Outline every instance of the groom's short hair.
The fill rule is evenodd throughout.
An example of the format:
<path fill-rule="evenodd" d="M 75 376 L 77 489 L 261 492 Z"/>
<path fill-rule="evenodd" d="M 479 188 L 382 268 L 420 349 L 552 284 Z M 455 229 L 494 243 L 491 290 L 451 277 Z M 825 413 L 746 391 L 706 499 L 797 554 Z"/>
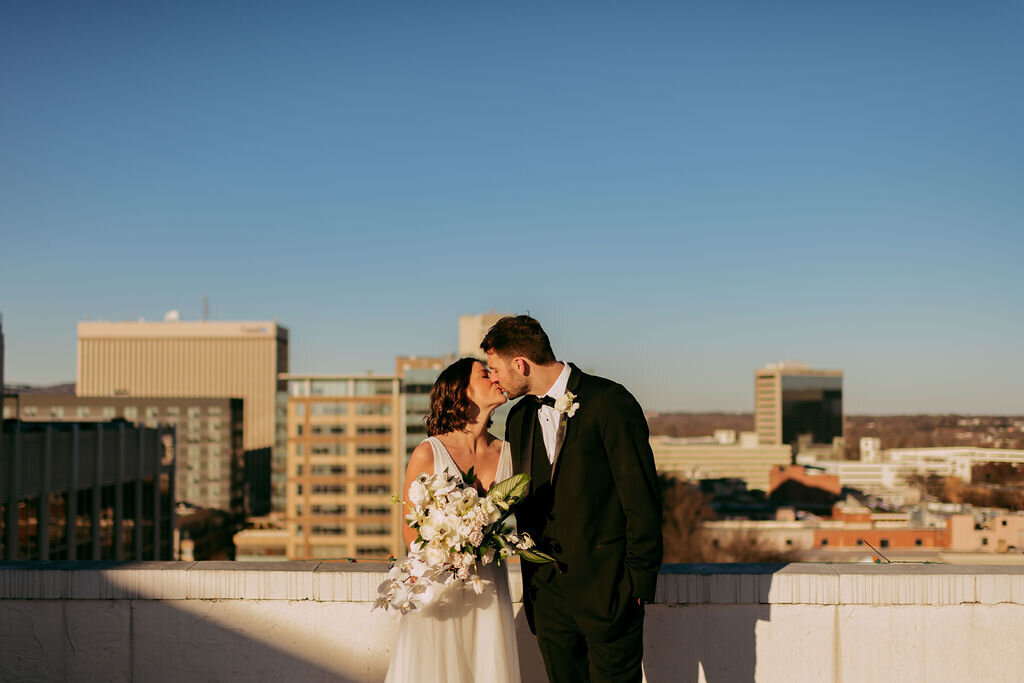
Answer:
<path fill-rule="evenodd" d="M 492 351 L 502 357 L 523 357 L 538 365 L 544 365 L 556 362 L 556 358 L 547 335 L 538 321 L 527 315 L 507 316 L 500 319 L 491 327 L 481 342 L 481 348 L 485 353 Z"/>

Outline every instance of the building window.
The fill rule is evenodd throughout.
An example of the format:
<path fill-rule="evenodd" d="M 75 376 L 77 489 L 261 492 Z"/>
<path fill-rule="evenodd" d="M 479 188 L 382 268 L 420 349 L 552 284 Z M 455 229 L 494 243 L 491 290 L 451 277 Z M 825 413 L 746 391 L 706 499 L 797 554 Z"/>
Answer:
<path fill-rule="evenodd" d="M 4 419 L 9 419 L 13 417 L 14 410 L 8 406 L 4 406 L 2 413 Z"/>
<path fill-rule="evenodd" d="M 341 476 L 346 474 L 346 467 L 343 465 L 313 465 L 311 469 L 311 474 L 314 476 Z"/>
<path fill-rule="evenodd" d="M 390 548 L 386 546 L 357 546 L 356 553 L 357 557 L 362 558 L 368 558 L 372 557 L 381 558 L 385 558 L 391 556 Z"/>
<path fill-rule="evenodd" d="M 159 415 L 159 408 L 155 406 L 147 406 L 145 409 L 145 414 L 146 418 L 157 418 Z"/>
<path fill-rule="evenodd" d="M 311 528 L 312 535 L 319 535 L 336 536 L 345 534 L 345 527 L 340 525 L 313 525 Z"/>
<path fill-rule="evenodd" d="M 113 419 L 116 415 L 116 408 L 112 406 L 104 406 L 101 410 L 101 414 L 104 419 Z"/>
<path fill-rule="evenodd" d="M 63 406 L 51 406 L 50 413 L 51 417 L 58 418 L 63 418 L 65 412 Z"/>
<path fill-rule="evenodd" d="M 302 495 L 303 493 L 303 488 L 302 484 L 297 484 L 296 487 L 296 494 L 298 495 Z"/>
<path fill-rule="evenodd" d="M 881 539 L 880 542 L 880 547 L 885 548 L 889 547 L 890 543 L 889 539 Z"/>
<path fill-rule="evenodd" d="M 1007 522 L 1006 520 L 1002 520 L 1001 523 L 1002 526 L 1007 526 Z"/>
<path fill-rule="evenodd" d="M 209 406 L 207 410 L 208 415 L 222 415 L 222 408 L 219 406 Z"/>
<path fill-rule="evenodd" d="M 360 505 L 358 508 L 358 516 L 389 516 L 391 512 L 391 508 L 388 506 L 374 506 Z"/>
<path fill-rule="evenodd" d="M 362 435 L 387 435 L 391 433 L 391 428 L 387 425 L 359 425 L 357 428 L 357 434 Z"/>
<path fill-rule="evenodd" d="M 297 426 L 296 424 L 296 435 L 301 436 L 303 435 L 303 426 L 302 424 L 298 424 Z"/>
<path fill-rule="evenodd" d="M 36 406 L 27 406 L 22 409 L 22 413 L 24 417 L 35 417 L 38 411 Z"/>
<path fill-rule="evenodd" d="M 829 543 L 828 539 L 821 539 L 820 544 L 822 546 L 827 546 Z"/>
<path fill-rule="evenodd" d="M 311 451 L 313 455 L 346 455 L 346 444 L 316 444 L 311 446 Z"/>
<path fill-rule="evenodd" d="M 386 416 L 392 414 L 392 407 L 390 402 L 360 402 L 356 404 L 356 415 L 377 415 Z"/>
<path fill-rule="evenodd" d="M 77 409 L 77 416 L 80 418 L 86 418 L 90 416 L 91 411 L 90 407 L 86 406 L 79 406 Z"/>
<path fill-rule="evenodd" d="M 187 409 L 187 416 L 191 418 L 196 418 L 200 417 L 201 413 L 201 408 L 197 406 L 189 406 Z"/>
<path fill-rule="evenodd" d="M 340 495 L 346 493 L 346 486 L 343 484 L 314 484 L 312 487 L 312 494 L 317 495 Z"/>
<path fill-rule="evenodd" d="M 361 444 L 356 446 L 356 455 L 390 455 L 390 447 L 382 445 L 373 445 Z"/>
<path fill-rule="evenodd" d="M 295 446 L 295 454 L 300 456 L 304 454 L 304 447 L 302 443 L 296 443 Z M 314 451 L 315 453 L 315 448 Z"/>
<path fill-rule="evenodd" d="M 349 388 L 349 380 L 311 380 L 312 389 L 310 393 L 314 396 L 338 396 L 342 397 L 350 395 Z"/>
<path fill-rule="evenodd" d="M 786 546 L 792 546 L 793 544 L 793 543 L 792 539 L 786 539 L 785 542 Z"/>
<path fill-rule="evenodd" d="M 390 395 L 392 392 L 392 380 L 355 380 L 355 396 L 369 396 Z"/>
<path fill-rule="evenodd" d="M 858 546 L 863 546 L 864 544 L 864 543 L 863 539 L 857 539 L 856 544 Z"/>
<path fill-rule="evenodd" d="M 301 476 L 303 473 L 303 465 L 301 464 L 297 464 L 295 470 L 296 476 Z"/>
<path fill-rule="evenodd" d="M 391 475 L 391 469 L 390 465 L 382 464 L 380 465 L 358 465 L 356 471 L 357 475 L 365 476 L 384 475 Z"/>
<path fill-rule="evenodd" d="M 326 516 L 341 516 L 347 514 L 347 509 L 345 505 L 312 505 L 311 510 L 313 515 Z"/>
<path fill-rule="evenodd" d="M 371 525 L 359 524 L 356 528 L 356 536 L 377 535 L 388 535 L 390 532 L 390 526 L 377 524 Z"/>
<path fill-rule="evenodd" d="M 336 416 L 347 415 L 348 409 L 347 404 L 339 402 L 313 402 L 310 406 L 310 412 L 311 416 Z"/>
<path fill-rule="evenodd" d="M 984 537 L 982 539 L 982 545 L 988 545 L 989 539 Z"/>
<path fill-rule="evenodd" d="M 386 495 L 391 493 L 391 487 L 387 484 L 357 484 L 357 494 L 380 495 Z"/>
<path fill-rule="evenodd" d="M 922 546 L 923 544 L 923 540 L 921 539 L 915 539 L 915 546 Z"/>
<path fill-rule="evenodd" d="M 180 416 L 181 411 L 180 406 L 168 406 L 166 409 L 166 414 L 169 416 Z"/>

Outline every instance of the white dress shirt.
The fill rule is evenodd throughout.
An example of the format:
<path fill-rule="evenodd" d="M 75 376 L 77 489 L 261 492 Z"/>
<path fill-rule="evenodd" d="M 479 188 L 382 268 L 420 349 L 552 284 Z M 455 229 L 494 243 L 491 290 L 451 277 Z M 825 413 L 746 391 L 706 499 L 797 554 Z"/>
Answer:
<path fill-rule="evenodd" d="M 549 461 L 553 466 L 561 439 L 564 437 L 564 430 L 561 426 L 561 414 L 553 406 L 541 405 L 538 409 L 539 422 Z M 571 369 L 568 363 L 563 363 L 563 370 L 545 395 L 558 399 L 566 393 Z"/>

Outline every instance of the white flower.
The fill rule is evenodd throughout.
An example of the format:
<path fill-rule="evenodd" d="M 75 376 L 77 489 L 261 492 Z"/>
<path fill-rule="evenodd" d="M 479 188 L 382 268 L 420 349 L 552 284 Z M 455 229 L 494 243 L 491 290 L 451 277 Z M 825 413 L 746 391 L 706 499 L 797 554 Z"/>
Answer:
<path fill-rule="evenodd" d="M 531 537 L 525 534 L 521 538 L 521 540 L 515 545 L 519 549 L 528 549 L 534 547 L 535 544 Z"/>
<path fill-rule="evenodd" d="M 491 563 L 494 559 L 495 554 L 495 550 L 493 548 L 485 551 L 481 557 L 481 561 L 482 565 L 487 565 Z"/>
<path fill-rule="evenodd" d="M 469 535 L 469 542 L 475 546 L 479 546 L 483 541 L 483 533 L 479 530 L 473 530 Z"/>
<path fill-rule="evenodd" d="M 456 574 L 458 578 L 464 581 L 470 578 L 470 573 L 468 567 L 464 566 L 459 568 Z"/>
<path fill-rule="evenodd" d="M 425 504 L 429 499 L 429 494 L 425 485 L 418 479 L 411 483 L 408 493 L 410 502 L 414 505 L 421 506 Z"/>
<path fill-rule="evenodd" d="M 481 595 L 487 583 L 487 582 L 478 575 L 473 575 L 469 581 L 471 587 L 477 595 Z"/>
<path fill-rule="evenodd" d="M 580 405 L 576 400 L 577 397 L 571 392 L 567 392 L 560 397 L 556 399 L 554 406 L 556 410 L 564 415 L 566 419 L 573 417 Z"/>
<path fill-rule="evenodd" d="M 426 560 L 427 564 L 433 567 L 437 567 L 448 560 L 448 553 L 437 547 L 429 547 L 426 552 Z"/>

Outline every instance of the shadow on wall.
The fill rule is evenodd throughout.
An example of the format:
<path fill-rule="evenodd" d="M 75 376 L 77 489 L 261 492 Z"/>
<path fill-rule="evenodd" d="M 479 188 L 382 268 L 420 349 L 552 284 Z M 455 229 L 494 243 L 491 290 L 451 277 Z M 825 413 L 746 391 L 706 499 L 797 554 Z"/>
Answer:
<path fill-rule="evenodd" d="M 369 618 L 367 603 L 258 600 L 59 599 L 60 593 L 52 599 L 0 599 L 0 680 L 103 680 L 107 681 L 218 680 L 277 680 L 355 682 L 382 680 L 387 664 L 358 654 L 379 651 L 381 638 L 394 637 L 398 620 L 385 617 L 365 632 L 347 628 L 343 634 L 336 632 L 358 618 Z M 72 586 L 80 579 L 63 570 L 131 569 L 133 563 L 33 562 L 32 571 L 53 574 L 43 579 L 53 587 Z M 99 596 L 117 596 L 125 589 L 117 583 L 101 579 L 86 590 Z M 308 619 L 282 618 L 282 610 L 306 609 Z M 9 569 L 19 563 L 0 563 L 1 569 Z"/>
<path fill-rule="evenodd" d="M 703 565 L 667 565 L 662 567 L 661 574 L 685 574 L 697 576 L 731 575 L 717 587 L 713 582 L 685 582 L 690 590 L 704 590 L 706 594 L 671 596 L 648 607 L 645 620 L 645 647 L 644 664 L 645 680 L 649 683 L 710 683 L 755 681 L 757 659 L 757 624 L 770 621 L 770 605 L 758 603 L 758 596 L 766 601 L 770 588 L 772 575 L 786 564 L 707 564 Z"/>

